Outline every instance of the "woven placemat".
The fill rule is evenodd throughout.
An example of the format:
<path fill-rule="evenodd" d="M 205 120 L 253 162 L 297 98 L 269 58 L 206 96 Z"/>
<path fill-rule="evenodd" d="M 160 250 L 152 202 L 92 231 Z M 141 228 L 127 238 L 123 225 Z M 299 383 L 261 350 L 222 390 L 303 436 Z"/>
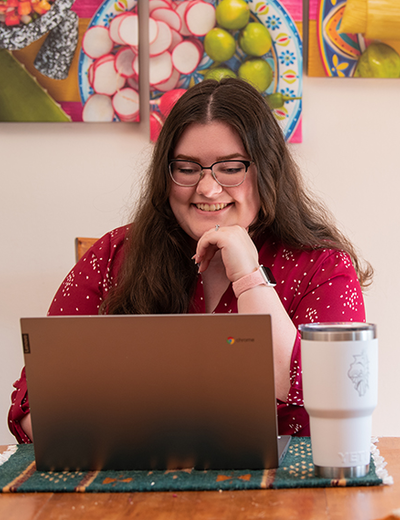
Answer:
<path fill-rule="evenodd" d="M 252 489 L 347 486 L 373 486 L 392 483 L 384 467 L 385 463 L 375 445 L 372 445 L 370 471 L 366 477 L 336 480 L 324 479 L 314 476 L 310 437 L 293 437 L 284 459 L 278 469 L 268 470 L 243 470 L 221 471 L 212 470 L 204 471 L 191 469 L 174 471 L 103 471 L 71 472 L 42 472 L 36 470 L 33 445 L 10 446 L 7 451 L 0 456 L 0 488 L 3 493 L 10 492 L 133 492 L 201 490 L 237 490 Z"/>

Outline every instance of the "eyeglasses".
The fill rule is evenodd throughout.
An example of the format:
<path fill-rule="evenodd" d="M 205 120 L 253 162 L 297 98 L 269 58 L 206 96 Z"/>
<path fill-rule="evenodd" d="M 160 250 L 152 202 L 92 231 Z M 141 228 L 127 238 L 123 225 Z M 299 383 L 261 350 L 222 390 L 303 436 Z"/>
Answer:
<path fill-rule="evenodd" d="M 204 175 L 204 170 L 211 170 L 212 175 L 217 183 L 224 187 L 235 187 L 241 185 L 244 181 L 251 161 L 232 160 L 220 161 L 214 163 L 209 167 L 204 167 L 200 164 L 192 161 L 173 160 L 169 162 L 169 172 L 172 179 L 178 186 L 191 187 L 197 185 Z"/>

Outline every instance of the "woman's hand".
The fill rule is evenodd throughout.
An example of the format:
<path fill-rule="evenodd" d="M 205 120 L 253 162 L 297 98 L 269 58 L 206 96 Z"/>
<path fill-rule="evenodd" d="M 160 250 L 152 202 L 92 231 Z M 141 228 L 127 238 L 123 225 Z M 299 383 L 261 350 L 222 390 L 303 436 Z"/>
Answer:
<path fill-rule="evenodd" d="M 225 227 L 213 228 L 205 233 L 203 235 L 198 242 L 196 252 L 194 259 L 199 266 L 199 272 L 202 273 L 207 269 L 216 252 L 220 250 L 227 277 L 232 283 L 240 278 L 256 270 L 259 264 L 258 259 L 258 252 L 247 231 L 241 226 L 235 225 Z"/>

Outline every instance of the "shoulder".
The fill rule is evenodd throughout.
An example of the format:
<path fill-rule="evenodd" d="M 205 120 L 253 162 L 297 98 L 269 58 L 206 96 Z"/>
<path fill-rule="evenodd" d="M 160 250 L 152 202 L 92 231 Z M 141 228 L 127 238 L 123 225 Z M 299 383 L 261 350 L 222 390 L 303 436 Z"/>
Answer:
<path fill-rule="evenodd" d="M 312 278 L 319 277 L 326 280 L 340 274 L 346 274 L 351 278 L 356 277 L 355 271 L 350 256 L 344 251 L 333 249 L 307 249 L 293 248 L 280 243 L 275 242 L 269 243 L 265 241 L 259 249 L 259 253 L 260 263 L 270 267 L 276 279 L 282 278 L 286 280 L 288 276 L 299 281 L 306 278 Z"/>
<path fill-rule="evenodd" d="M 109 258 L 122 249 L 125 243 L 128 239 L 128 232 L 130 228 L 130 225 L 126 225 L 114 229 L 108 232 L 96 241 L 94 245 L 90 248 L 84 256 L 92 257 L 95 256 L 99 259 Z"/>
<path fill-rule="evenodd" d="M 110 248 L 118 247 L 125 242 L 128 238 L 128 233 L 131 226 L 127 225 L 116 228 L 111 231 L 107 233 L 97 241 L 95 245 L 97 244 L 98 248 L 105 247 L 112 247 Z"/>
<path fill-rule="evenodd" d="M 314 269 L 332 267 L 352 267 L 352 263 L 348 254 L 344 251 L 326 248 L 327 249 L 297 249 L 281 246 L 275 251 L 275 262 L 282 264 L 286 263 L 290 264 L 294 264 L 299 267 L 306 266 L 310 268 L 314 266 Z"/>
<path fill-rule="evenodd" d="M 74 270 L 85 275 L 95 272 L 99 275 L 103 276 L 112 277 L 116 276 L 123 261 L 124 247 L 128 239 L 129 225 L 114 229 L 107 233 L 97 240 L 94 244 L 82 257 L 76 265 Z"/>

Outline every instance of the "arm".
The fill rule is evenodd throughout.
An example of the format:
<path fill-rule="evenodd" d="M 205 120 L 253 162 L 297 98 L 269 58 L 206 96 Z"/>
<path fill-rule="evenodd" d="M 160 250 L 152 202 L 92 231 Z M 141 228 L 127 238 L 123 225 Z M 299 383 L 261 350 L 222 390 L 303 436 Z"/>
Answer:
<path fill-rule="evenodd" d="M 25 367 L 22 370 L 20 379 L 15 382 L 14 385 L 15 390 L 13 392 L 11 398 L 12 403 L 8 415 L 8 423 L 10 431 L 16 438 L 19 443 L 30 443 L 32 438 L 30 428 L 25 429 L 25 427 L 30 420 L 29 405 L 25 372 Z M 25 418 L 29 416 L 29 420 Z"/>
<path fill-rule="evenodd" d="M 286 400 L 290 386 L 290 367 L 292 351 L 297 332 L 295 326 L 286 311 L 274 288 L 260 285 L 243 292 L 238 299 L 238 313 L 263 313 L 270 314 L 272 319 L 272 329 L 274 354 L 276 397 L 281 400 Z M 195 260 L 200 264 L 199 272 L 204 272 L 208 267 L 216 252 L 220 249 L 222 260 L 224 264 L 227 277 L 232 283 L 257 269 L 259 265 L 258 251 L 245 229 L 238 226 L 222 227 L 218 231 L 214 229 L 204 234 L 198 242 Z"/>
<path fill-rule="evenodd" d="M 362 293 L 354 268 L 348 255 L 340 251 L 318 250 L 308 251 L 290 250 L 278 245 L 265 244 L 258 253 L 246 230 L 231 228 L 221 228 L 217 231 L 211 230 L 200 239 L 197 250 L 196 261 L 201 262 L 200 272 L 206 270 L 210 261 L 217 250 L 221 249 L 227 275 L 230 280 L 234 281 L 251 272 L 261 263 L 271 268 L 278 283 L 276 288 L 257 286 L 239 296 L 238 303 L 238 313 L 267 313 L 272 315 L 275 368 L 277 379 L 277 399 L 288 403 L 302 406 L 300 342 L 297 326 L 302 323 L 344 321 L 365 321 L 365 312 Z"/>
<path fill-rule="evenodd" d="M 242 293 L 238 299 L 238 312 L 255 314 L 262 313 L 267 313 L 271 315 L 272 323 L 272 330 L 275 378 L 276 398 L 285 401 L 287 397 L 290 387 L 290 365 L 292 352 L 297 333 L 296 327 L 290 319 L 277 294 L 274 288 L 263 285 L 259 285 Z"/>
<path fill-rule="evenodd" d="M 20 424 L 22 428 L 31 441 L 33 441 L 32 427 L 31 420 L 31 414 L 29 413 L 23 417 L 20 422 Z"/>

